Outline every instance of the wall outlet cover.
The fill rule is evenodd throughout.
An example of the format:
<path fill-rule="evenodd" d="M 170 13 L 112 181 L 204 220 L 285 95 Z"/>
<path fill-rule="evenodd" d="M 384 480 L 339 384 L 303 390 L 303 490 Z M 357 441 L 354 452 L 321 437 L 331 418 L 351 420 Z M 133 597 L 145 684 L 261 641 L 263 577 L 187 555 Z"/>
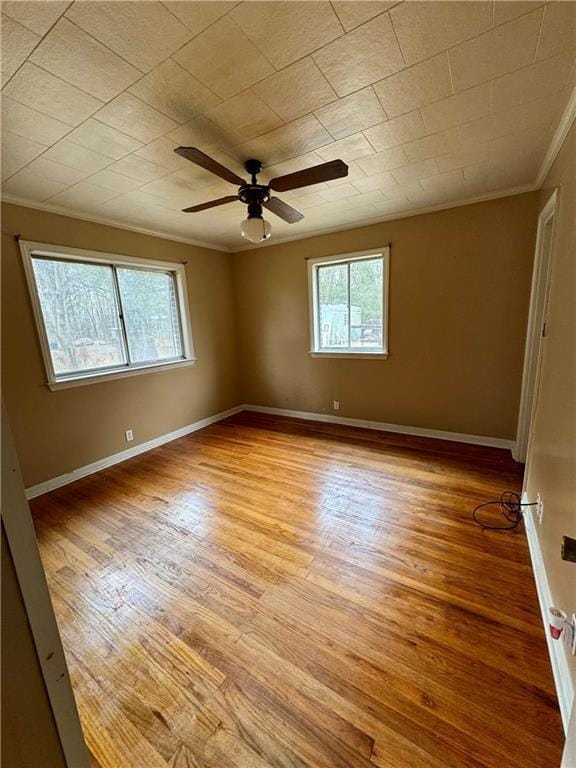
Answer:
<path fill-rule="evenodd" d="M 126 429 L 125 434 L 126 442 L 129 442 L 133 440 L 134 439 L 133 430 L 131 429 L 127 430 Z"/>

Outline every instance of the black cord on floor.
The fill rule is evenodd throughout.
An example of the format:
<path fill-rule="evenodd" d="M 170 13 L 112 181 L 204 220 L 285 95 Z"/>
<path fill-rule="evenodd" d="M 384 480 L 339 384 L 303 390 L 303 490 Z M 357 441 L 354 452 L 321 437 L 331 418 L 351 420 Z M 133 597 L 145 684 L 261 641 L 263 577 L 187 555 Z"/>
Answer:
<path fill-rule="evenodd" d="M 505 491 L 501 495 L 499 500 L 493 500 L 479 505 L 473 510 L 472 515 L 473 519 L 481 528 L 489 530 L 514 530 L 520 523 L 522 519 L 522 502 L 519 494 L 515 492 Z M 494 525 L 483 522 L 478 515 L 479 511 L 490 506 L 499 506 L 502 515 L 509 524 L 501 525 Z M 524 504 L 524 506 L 532 506 L 538 503 L 536 502 Z"/>

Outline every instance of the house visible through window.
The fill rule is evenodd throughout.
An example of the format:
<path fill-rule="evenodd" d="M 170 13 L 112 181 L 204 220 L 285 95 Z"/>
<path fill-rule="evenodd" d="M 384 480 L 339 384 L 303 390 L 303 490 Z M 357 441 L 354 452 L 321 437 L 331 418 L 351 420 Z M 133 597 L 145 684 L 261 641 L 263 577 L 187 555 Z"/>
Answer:
<path fill-rule="evenodd" d="M 45 246 L 46 250 L 33 247 L 37 244 L 23 243 L 23 253 L 50 384 L 138 371 L 153 367 L 192 362 L 193 358 L 187 317 L 183 266 L 109 255 L 74 251 L 67 254 L 64 249 Z"/>
<path fill-rule="evenodd" d="M 320 354 L 368 354 L 385 355 L 387 351 L 387 317 L 388 247 L 380 252 L 312 260 L 309 265 L 312 325 L 312 352 Z"/>

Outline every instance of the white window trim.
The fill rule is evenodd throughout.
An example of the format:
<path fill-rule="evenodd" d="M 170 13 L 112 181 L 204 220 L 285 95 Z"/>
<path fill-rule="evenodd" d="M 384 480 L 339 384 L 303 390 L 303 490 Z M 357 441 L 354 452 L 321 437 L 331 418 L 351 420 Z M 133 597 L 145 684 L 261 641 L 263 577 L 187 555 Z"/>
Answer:
<path fill-rule="evenodd" d="M 312 358 L 359 359 L 387 359 L 389 355 L 388 336 L 390 249 L 390 245 L 363 251 L 308 259 L 309 319 L 311 348 L 309 353 Z M 341 350 L 332 349 L 324 350 L 320 348 L 319 337 L 319 330 L 317 320 L 319 316 L 318 306 L 317 273 L 317 267 L 321 265 L 343 263 L 353 261 L 365 260 L 371 257 L 381 257 L 383 264 L 383 282 L 382 350 L 367 351 L 355 348 L 349 348 Z"/>
<path fill-rule="evenodd" d="M 185 264 L 147 259 L 98 251 L 94 251 L 20 240 L 19 244 L 47 377 L 47 386 L 53 391 L 105 381 L 193 365 L 196 361 L 193 344 L 186 284 Z M 47 256 L 76 262 L 81 261 L 118 266 L 136 266 L 175 274 L 182 335 L 183 355 L 176 360 L 121 367 L 115 366 L 95 372 L 56 375 L 54 369 L 32 262 L 33 256 Z"/>

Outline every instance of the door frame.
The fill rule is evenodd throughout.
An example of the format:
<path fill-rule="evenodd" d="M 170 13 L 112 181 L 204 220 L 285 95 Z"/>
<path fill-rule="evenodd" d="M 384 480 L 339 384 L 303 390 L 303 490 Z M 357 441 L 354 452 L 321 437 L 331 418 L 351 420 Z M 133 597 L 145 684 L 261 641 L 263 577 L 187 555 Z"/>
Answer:
<path fill-rule="evenodd" d="M 543 348 L 542 340 L 545 335 L 545 320 L 555 236 L 555 223 L 558 210 L 559 195 L 557 187 L 552 193 L 539 214 L 527 330 L 519 412 L 516 439 L 512 453 L 515 460 L 522 463 L 526 462 L 531 428 L 536 401 L 538 376 Z M 547 225 L 552 222 L 548 249 L 546 243 L 545 233 Z"/>
<path fill-rule="evenodd" d="M 18 460 L 5 410 L 2 405 L 1 443 L 2 461 L 2 503 L 1 518 L 25 608 L 47 693 L 66 764 L 70 768 L 90 768 L 90 758 L 83 734 L 69 673 L 38 547 L 30 510 L 26 498 Z"/>

